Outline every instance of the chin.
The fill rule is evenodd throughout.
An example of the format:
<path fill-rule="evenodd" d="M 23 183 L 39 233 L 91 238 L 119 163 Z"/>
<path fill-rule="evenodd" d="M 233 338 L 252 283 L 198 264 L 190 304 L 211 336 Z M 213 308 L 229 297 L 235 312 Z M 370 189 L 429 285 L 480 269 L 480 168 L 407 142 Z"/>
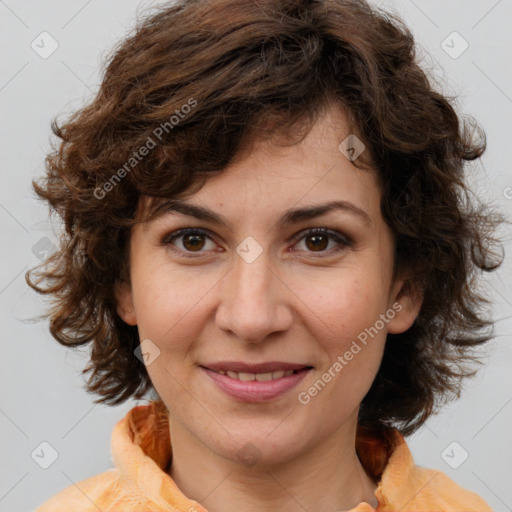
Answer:
<path fill-rule="evenodd" d="M 259 429 L 253 423 L 248 433 L 247 428 L 241 430 L 239 434 L 228 428 L 231 435 L 228 434 L 224 437 L 225 445 L 215 447 L 218 454 L 223 457 L 250 468 L 286 463 L 298 456 L 305 447 L 301 447 L 297 442 L 297 439 L 304 441 L 304 434 L 296 435 L 289 431 L 289 425 L 286 430 L 282 429 L 278 431 L 276 427 L 283 420 L 281 419 L 272 421 L 272 425 L 269 429 L 269 422 L 265 422 Z"/>

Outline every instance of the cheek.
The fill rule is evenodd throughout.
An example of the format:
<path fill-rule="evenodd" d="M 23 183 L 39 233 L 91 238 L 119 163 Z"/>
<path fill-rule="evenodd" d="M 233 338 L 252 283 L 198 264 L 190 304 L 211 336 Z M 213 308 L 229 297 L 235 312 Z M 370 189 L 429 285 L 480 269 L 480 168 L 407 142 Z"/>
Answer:
<path fill-rule="evenodd" d="M 150 272 L 143 272 L 135 284 L 135 307 L 137 315 L 139 334 L 142 339 L 149 338 L 157 344 L 162 350 L 170 345 L 176 348 L 182 343 L 183 331 L 190 330 L 197 322 L 193 321 L 195 310 L 199 309 L 201 297 L 205 295 L 206 288 L 199 289 L 195 287 L 193 279 L 186 279 L 184 273 L 172 272 L 162 266 L 158 267 L 152 266 Z"/>
<path fill-rule="evenodd" d="M 311 310 L 309 317 L 312 323 L 309 327 L 323 354 L 320 378 L 325 382 L 330 382 L 324 399 L 345 405 L 338 411 L 342 415 L 358 405 L 371 386 L 380 365 L 386 338 L 386 324 L 380 319 L 386 308 L 385 295 L 380 287 L 373 283 L 380 282 L 374 272 L 357 273 L 355 268 L 350 272 L 318 287 L 318 293 L 310 294 L 308 302 Z"/>
<path fill-rule="evenodd" d="M 191 349 L 195 340 L 199 339 L 202 325 L 197 315 L 201 312 L 201 304 L 197 295 L 193 293 L 193 287 L 188 286 L 183 278 L 176 275 L 172 276 L 168 273 L 153 271 L 146 273 L 140 280 L 135 305 L 137 312 L 139 338 L 149 348 L 149 352 L 155 354 L 150 363 L 146 365 L 147 372 L 153 384 L 164 401 L 168 404 L 172 403 L 175 409 L 179 401 L 176 397 L 182 396 L 183 387 L 186 377 L 184 361 Z"/>
<path fill-rule="evenodd" d="M 341 421 L 360 404 L 373 383 L 381 362 L 386 339 L 386 329 L 379 316 L 385 312 L 386 305 L 381 292 L 369 282 L 354 279 L 343 281 L 343 285 L 324 287 L 321 294 L 312 298 L 313 310 L 322 321 L 315 324 L 314 337 L 323 353 L 322 364 L 316 380 L 311 389 L 302 391 L 316 395 L 321 399 L 312 401 L 315 413 L 321 415 L 326 403 L 338 405 L 331 412 L 334 418 Z"/>
<path fill-rule="evenodd" d="M 329 348 L 336 349 L 342 349 L 367 328 L 374 324 L 386 307 L 386 298 L 381 287 L 374 284 L 380 282 L 377 276 L 369 270 L 363 273 L 355 267 L 350 269 L 345 269 L 337 275 L 331 275 L 326 279 L 316 282 L 314 287 L 306 287 L 304 282 L 299 289 L 298 295 L 309 310 L 308 316 L 314 324 L 318 326 L 317 330 L 323 330 L 325 334 L 318 339 L 324 339 Z"/>

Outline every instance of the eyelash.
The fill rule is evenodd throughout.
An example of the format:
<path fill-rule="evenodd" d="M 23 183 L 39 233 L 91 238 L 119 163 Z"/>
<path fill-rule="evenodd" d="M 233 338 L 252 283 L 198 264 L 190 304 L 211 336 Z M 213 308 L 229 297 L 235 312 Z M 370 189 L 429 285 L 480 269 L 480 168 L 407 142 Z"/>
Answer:
<path fill-rule="evenodd" d="M 319 251 L 319 253 L 328 254 L 336 253 L 353 245 L 352 239 L 339 233 L 326 228 L 312 228 L 301 233 L 301 237 L 297 239 L 297 243 L 303 239 L 311 236 L 320 235 L 327 236 L 332 240 L 338 242 L 341 247 L 336 248 L 334 251 L 332 249 L 328 251 Z M 194 255 L 194 251 L 189 251 L 178 249 L 173 246 L 172 242 L 177 239 L 189 235 L 203 235 L 213 240 L 212 234 L 207 230 L 199 228 L 183 228 L 168 234 L 162 241 L 162 245 L 169 246 L 174 252 L 178 252 L 187 257 L 192 258 L 199 257 Z M 196 254 L 200 255 L 204 251 L 197 251 Z M 315 251 L 306 251 L 314 254 L 315 254 Z M 316 257 L 323 257 L 321 256 L 313 256 Z"/>

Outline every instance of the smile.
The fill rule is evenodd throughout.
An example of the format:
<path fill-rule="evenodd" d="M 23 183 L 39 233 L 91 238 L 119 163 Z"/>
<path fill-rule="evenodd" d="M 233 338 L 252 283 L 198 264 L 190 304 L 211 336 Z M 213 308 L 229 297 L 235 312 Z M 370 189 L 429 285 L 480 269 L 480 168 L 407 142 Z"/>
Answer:
<path fill-rule="evenodd" d="M 215 388 L 231 398 L 241 402 L 263 402 L 273 400 L 287 394 L 301 382 L 308 374 L 312 369 L 312 367 L 304 367 L 300 369 L 276 370 L 276 371 L 260 373 L 237 372 L 230 370 L 215 370 L 201 366 L 200 368 L 213 382 Z"/>
<path fill-rule="evenodd" d="M 224 371 L 220 370 L 215 372 L 223 375 L 227 375 L 228 377 L 242 381 L 268 381 L 288 376 L 298 372 L 296 370 L 278 371 L 254 374 L 254 373 L 239 372 L 229 371 Z"/>

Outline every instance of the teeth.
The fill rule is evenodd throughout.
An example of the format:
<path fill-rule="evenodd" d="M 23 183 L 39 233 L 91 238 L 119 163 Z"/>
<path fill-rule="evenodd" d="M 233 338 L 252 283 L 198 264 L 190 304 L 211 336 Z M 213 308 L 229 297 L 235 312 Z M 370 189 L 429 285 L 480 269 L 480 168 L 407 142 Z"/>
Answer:
<path fill-rule="evenodd" d="M 295 372 L 293 370 L 281 371 L 277 371 L 264 373 L 260 373 L 256 374 L 243 372 L 223 371 L 216 372 L 225 375 L 231 378 L 243 381 L 267 381 L 280 378 L 291 375 Z"/>
<path fill-rule="evenodd" d="M 272 372 L 268 372 L 266 373 L 260 373 L 255 375 L 255 380 L 260 381 L 268 381 L 272 380 L 273 376 Z"/>

